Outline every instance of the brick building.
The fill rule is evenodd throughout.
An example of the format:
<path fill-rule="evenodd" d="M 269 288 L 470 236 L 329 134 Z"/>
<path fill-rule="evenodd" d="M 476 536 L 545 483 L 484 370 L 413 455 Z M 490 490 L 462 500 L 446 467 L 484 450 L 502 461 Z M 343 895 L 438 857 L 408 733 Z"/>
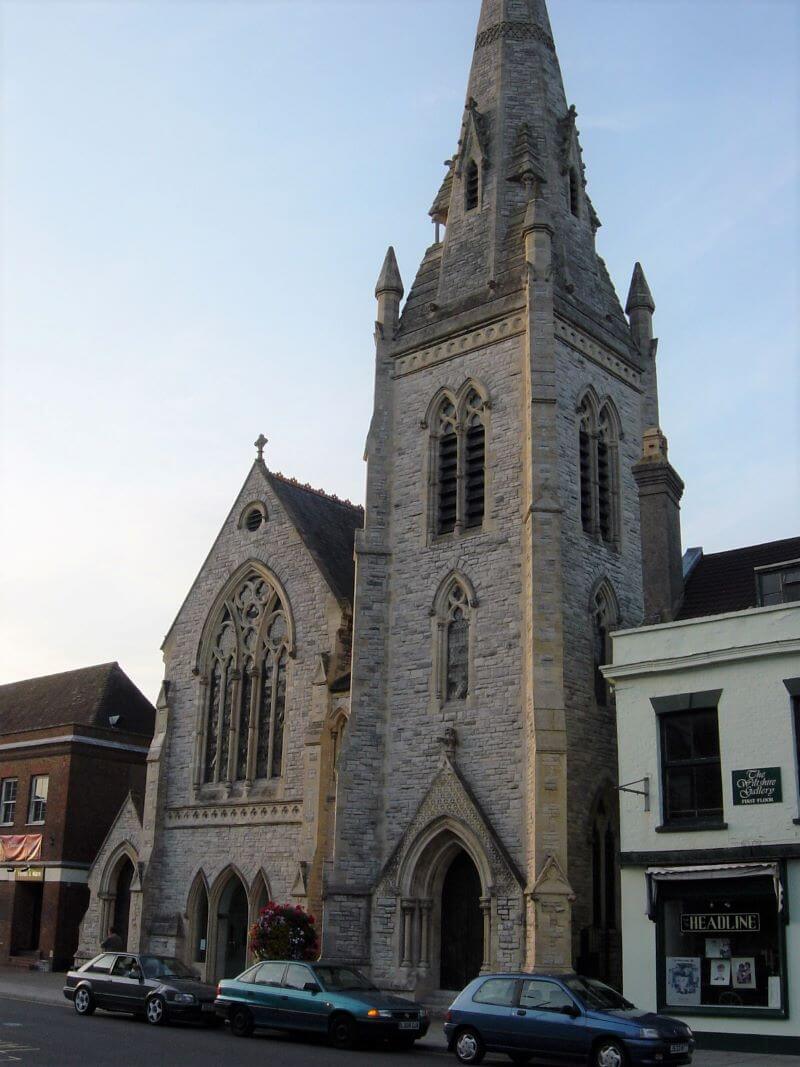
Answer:
<path fill-rule="evenodd" d="M 115 662 L 0 686 L 0 952 L 0 963 L 30 964 L 40 960 L 56 968 L 69 965 L 75 953 L 79 923 L 88 903 L 87 872 L 118 810 L 127 795 L 142 796 L 145 782 L 145 761 L 153 731 L 154 709 Z M 115 921 L 125 937 L 128 894 L 120 893 Z M 128 888 L 135 874 L 132 869 L 126 874 Z"/>

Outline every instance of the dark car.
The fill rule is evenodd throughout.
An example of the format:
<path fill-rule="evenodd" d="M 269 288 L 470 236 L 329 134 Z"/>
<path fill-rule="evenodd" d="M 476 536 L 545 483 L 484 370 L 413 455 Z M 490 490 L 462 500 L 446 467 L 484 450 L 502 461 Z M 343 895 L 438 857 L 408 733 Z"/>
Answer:
<path fill-rule="evenodd" d="M 640 1011 L 621 995 L 599 981 L 574 975 L 524 974 L 483 975 L 468 985 L 457 997 L 446 1014 L 444 1029 L 449 1048 L 463 1064 L 480 1064 L 487 1051 L 507 1053 L 515 1063 L 526 1064 L 536 1056 L 549 1064 L 574 1062 L 595 1067 L 673 1067 L 691 1063 L 694 1044 L 692 1032 L 684 1023 L 666 1016 Z"/>
<path fill-rule="evenodd" d="M 216 1005 L 220 1016 L 230 1022 L 231 1032 L 237 1036 L 249 1036 L 255 1027 L 291 1031 L 302 1031 L 326 1035 L 336 1047 L 350 1048 L 360 1040 L 389 1040 L 397 1045 L 409 1047 L 429 1029 L 429 1016 L 426 1010 L 412 1001 L 382 992 L 357 970 L 322 960 L 312 964 L 263 961 L 251 967 L 236 978 L 219 982 Z"/>
<path fill-rule="evenodd" d="M 215 988 L 199 981 L 198 976 L 177 959 L 147 954 L 134 954 L 122 952 L 107 952 L 99 955 L 78 969 L 69 971 L 63 991 L 79 1015 L 91 1015 L 98 1007 L 109 1011 L 130 1013 L 144 1018 L 153 1025 L 161 1025 L 173 1020 L 203 1021 L 210 1025 L 219 1024 L 214 1005 Z"/>

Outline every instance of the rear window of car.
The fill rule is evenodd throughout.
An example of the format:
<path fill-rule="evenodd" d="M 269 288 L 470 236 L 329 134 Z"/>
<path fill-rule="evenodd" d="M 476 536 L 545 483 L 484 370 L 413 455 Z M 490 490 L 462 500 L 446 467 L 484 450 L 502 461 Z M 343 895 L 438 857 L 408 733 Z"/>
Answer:
<path fill-rule="evenodd" d="M 265 963 L 256 969 L 255 974 L 250 980 L 258 984 L 269 985 L 280 985 L 286 965 L 285 963 L 277 962 Z"/>
<path fill-rule="evenodd" d="M 116 959 L 115 954 L 105 954 L 97 957 L 86 965 L 83 969 L 92 972 L 109 973 Z"/>
<path fill-rule="evenodd" d="M 483 983 L 473 996 L 473 1002 L 502 1006 L 512 1006 L 515 1002 L 517 980 L 509 978 L 490 979 Z"/>

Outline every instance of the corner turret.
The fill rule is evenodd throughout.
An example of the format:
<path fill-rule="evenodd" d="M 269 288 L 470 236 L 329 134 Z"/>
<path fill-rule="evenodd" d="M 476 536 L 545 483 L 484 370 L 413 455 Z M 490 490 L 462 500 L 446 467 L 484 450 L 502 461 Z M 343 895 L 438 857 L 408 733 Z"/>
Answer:
<path fill-rule="evenodd" d="M 391 245 L 387 252 L 376 286 L 375 293 L 378 303 L 377 320 L 388 332 L 390 336 L 394 334 L 399 318 L 400 303 L 404 294 L 404 288 L 394 249 Z"/>
<path fill-rule="evenodd" d="M 655 304 L 641 264 L 637 262 L 634 268 L 625 310 L 629 318 L 632 338 L 642 357 L 643 379 L 643 432 L 659 426 L 659 412 L 656 367 L 656 358 L 658 342 L 653 335 L 653 316 L 655 309 Z"/>

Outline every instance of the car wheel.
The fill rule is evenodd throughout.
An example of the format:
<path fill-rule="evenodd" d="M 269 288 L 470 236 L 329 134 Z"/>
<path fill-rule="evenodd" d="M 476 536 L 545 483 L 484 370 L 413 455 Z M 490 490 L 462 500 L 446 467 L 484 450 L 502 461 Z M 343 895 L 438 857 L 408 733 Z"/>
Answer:
<path fill-rule="evenodd" d="M 252 1035 L 254 1027 L 253 1017 L 247 1008 L 241 1007 L 235 1007 L 232 1011 L 230 1017 L 230 1022 L 231 1032 L 234 1036 L 241 1037 L 248 1037 Z"/>
<path fill-rule="evenodd" d="M 344 1015 L 333 1016 L 333 1018 L 330 1023 L 329 1030 L 329 1038 L 331 1043 L 335 1048 L 342 1049 L 349 1049 L 353 1047 L 355 1043 L 356 1032 L 354 1022 L 351 1017 Z"/>
<path fill-rule="evenodd" d="M 145 1010 L 147 1023 L 156 1026 L 160 1026 L 165 1024 L 167 1020 L 167 1014 L 164 999 L 157 995 L 152 997 L 147 1001 Z"/>
<path fill-rule="evenodd" d="M 593 1067 L 625 1067 L 627 1060 L 625 1049 L 618 1041 L 610 1038 L 606 1038 L 601 1040 L 595 1047 L 592 1062 Z"/>
<path fill-rule="evenodd" d="M 80 987 L 75 993 L 73 1003 L 76 1013 L 82 1016 L 88 1016 L 94 1013 L 96 1006 L 92 993 L 87 987 Z"/>
<path fill-rule="evenodd" d="M 455 1055 L 462 1064 L 478 1065 L 483 1061 L 486 1050 L 480 1035 L 476 1030 L 469 1028 L 464 1028 L 457 1033 L 454 1044 Z"/>

